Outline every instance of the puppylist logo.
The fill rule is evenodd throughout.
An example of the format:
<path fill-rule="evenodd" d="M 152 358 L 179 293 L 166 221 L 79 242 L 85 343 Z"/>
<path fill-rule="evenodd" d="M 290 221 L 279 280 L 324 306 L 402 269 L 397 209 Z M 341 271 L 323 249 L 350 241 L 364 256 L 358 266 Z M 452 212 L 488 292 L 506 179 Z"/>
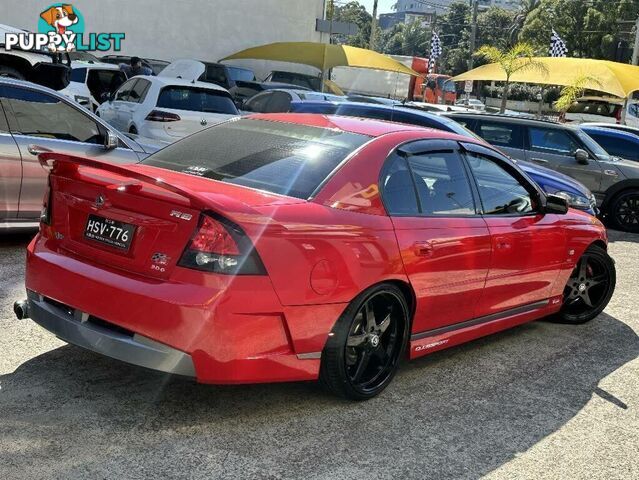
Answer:
<path fill-rule="evenodd" d="M 80 11 L 71 4 L 56 3 L 41 12 L 38 22 L 38 33 L 25 32 L 17 33 L 6 33 L 5 38 L 5 47 L 7 51 L 16 48 L 24 50 L 41 50 L 46 47 L 51 53 L 78 51 L 121 51 L 121 41 L 125 38 L 125 33 L 85 33 L 85 25 L 84 18 Z"/>

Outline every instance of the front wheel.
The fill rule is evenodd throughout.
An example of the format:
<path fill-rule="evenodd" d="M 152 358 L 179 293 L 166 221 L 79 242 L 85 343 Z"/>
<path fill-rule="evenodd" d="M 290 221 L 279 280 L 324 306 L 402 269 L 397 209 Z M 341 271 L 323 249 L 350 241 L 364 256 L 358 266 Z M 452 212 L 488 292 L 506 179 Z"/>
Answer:
<path fill-rule="evenodd" d="M 593 244 L 587 249 L 578 262 L 569 279 L 564 291 L 564 302 L 561 310 L 558 315 L 557 320 L 563 323 L 580 324 L 590 321 L 602 312 L 609 302 L 614 292 L 616 281 L 616 271 L 614 262 L 604 249 Z"/>
<path fill-rule="evenodd" d="M 382 284 L 367 290 L 354 299 L 341 316 L 330 335 L 323 352 L 320 370 L 320 381 L 332 392 L 340 396 L 355 400 L 367 400 L 379 394 L 392 380 L 397 370 L 399 362 L 408 341 L 409 323 L 409 314 L 406 301 L 402 293 L 396 286 L 389 284 Z"/>
<path fill-rule="evenodd" d="M 612 227 L 618 230 L 634 233 L 639 233 L 639 190 L 629 190 L 621 193 L 612 200 L 609 210 L 609 218 Z"/>

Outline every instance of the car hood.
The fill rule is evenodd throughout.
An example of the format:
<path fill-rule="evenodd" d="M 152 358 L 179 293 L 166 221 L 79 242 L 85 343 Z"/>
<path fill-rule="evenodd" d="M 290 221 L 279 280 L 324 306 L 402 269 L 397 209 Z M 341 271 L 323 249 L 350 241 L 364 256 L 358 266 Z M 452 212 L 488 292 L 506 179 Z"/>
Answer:
<path fill-rule="evenodd" d="M 181 59 L 173 62 L 163 69 L 158 76 L 161 77 L 180 78 L 189 81 L 197 81 L 206 70 L 204 63 L 196 60 L 185 59 Z"/>
<path fill-rule="evenodd" d="M 583 194 L 586 198 L 590 198 L 591 192 L 585 185 L 571 177 L 562 173 L 539 165 L 524 161 L 517 160 L 516 162 L 526 173 L 535 175 L 541 177 L 546 178 L 551 181 L 564 183 Z"/>

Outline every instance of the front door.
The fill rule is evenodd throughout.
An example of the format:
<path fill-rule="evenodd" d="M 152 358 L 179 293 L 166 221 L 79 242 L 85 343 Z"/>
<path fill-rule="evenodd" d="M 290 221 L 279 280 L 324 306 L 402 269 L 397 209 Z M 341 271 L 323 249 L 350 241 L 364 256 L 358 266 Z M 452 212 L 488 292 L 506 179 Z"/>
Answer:
<path fill-rule="evenodd" d="M 17 144 L 22 158 L 22 183 L 17 217 L 38 219 L 46 186 L 47 171 L 40 165 L 37 155 L 44 149 L 56 152 L 114 162 L 130 163 L 139 161 L 137 154 L 123 144 L 116 149 L 107 151 L 104 147 L 104 127 L 99 128 L 97 122 L 80 106 L 74 106 L 58 97 L 47 93 L 21 86 L 4 86 L 0 92 L 0 97 L 5 108 L 10 129 Z"/>
<path fill-rule="evenodd" d="M 550 298 L 553 286 L 568 258 L 566 229 L 561 215 L 546 215 L 540 212 L 540 195 L 536 188 L 523 177 L 508 160 L 491 155 L 488 150 L 483 154 L 481 147 L 471 146 L 472 150 L 465 154 L 474 178 L 481 203 L 481 210 L 490 232 L 492 247 L 490 267 L 485 289 L 478 306 L 477 316 L 490 315 L 545 301 Z"/>
<path fill-rule="evenodd" d="M 386 208 L 393 222 L 405 270 L 416 294 L 416 310 L 411 332 L 417 334 L 474 318 L 476 306 L 482 294 L 489 268 L 491 248 L 489 231 L 483 218 L 477 214 L 469 179 L 456 143 L 451 141 L 431 140 L 414 142 L 403 147 L 389 157 L 383 173 L 381 191 Z"/>

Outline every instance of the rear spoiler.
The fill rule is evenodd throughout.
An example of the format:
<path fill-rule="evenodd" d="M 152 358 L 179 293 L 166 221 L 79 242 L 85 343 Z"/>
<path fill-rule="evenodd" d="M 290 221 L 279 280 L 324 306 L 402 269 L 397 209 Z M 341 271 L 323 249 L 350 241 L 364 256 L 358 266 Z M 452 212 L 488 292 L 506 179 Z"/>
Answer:
<path fill-rule="evenodd" d="M 59 153 L 49 152 L 39 153 L 38 158 L 42 166 L 51 173 L 63 176 L 71 177 L 75 177 L 80 167 L 87 167 L 105 171 L 137 181 L 116 183 L 107 187 L 109 189 L 126 188 L 130 190 L 139 190 L 143 187 L 140 182 L 160 188 L 176 194 L 188 200 L 192 208 L 203 210 L 210 209 L 210 203 L 203 198 L 189 191 L 167 183 L 161 178 L 137 172 L 126 167 L 105 162 L 86 158 Z"/>

